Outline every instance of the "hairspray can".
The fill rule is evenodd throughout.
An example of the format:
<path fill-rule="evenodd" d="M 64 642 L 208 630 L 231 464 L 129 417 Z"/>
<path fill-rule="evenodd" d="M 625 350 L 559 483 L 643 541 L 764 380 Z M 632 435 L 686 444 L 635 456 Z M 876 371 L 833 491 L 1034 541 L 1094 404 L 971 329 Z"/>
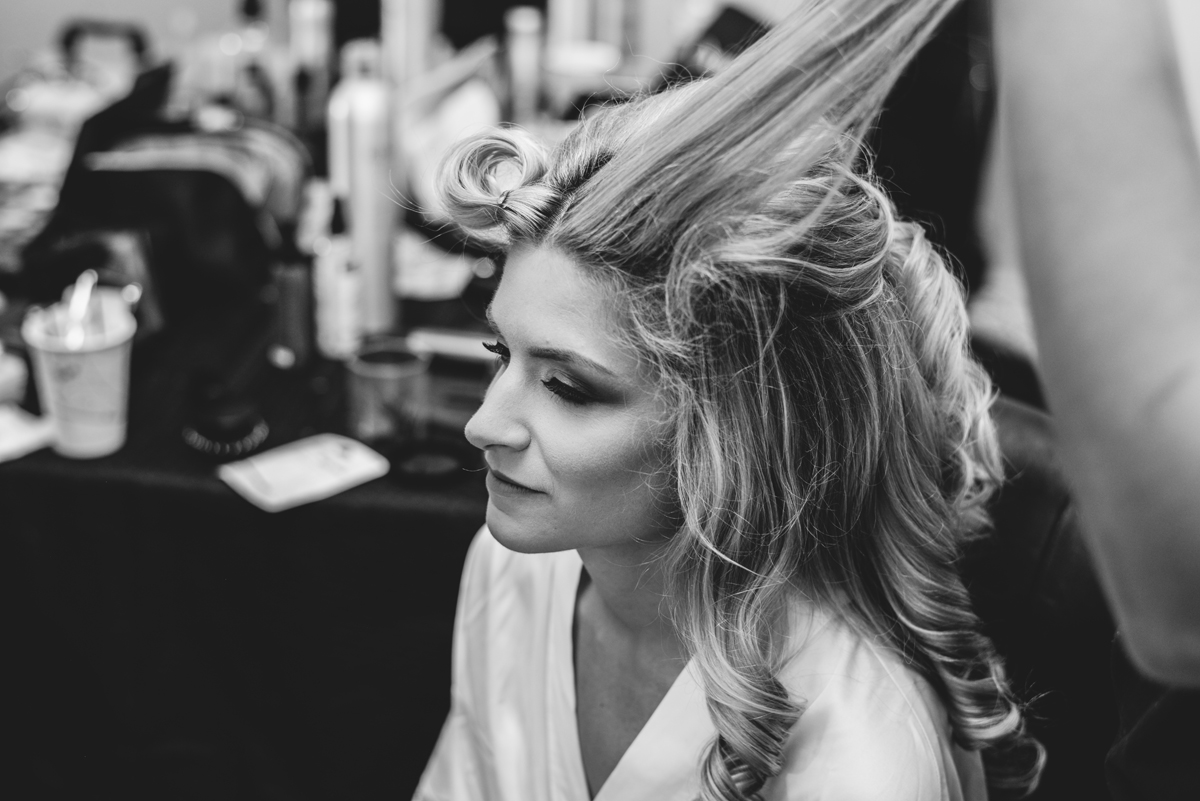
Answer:
<path fill-rule="evenodd" d="M 393 233 L 399 209 L 391 181 L 390 146 L 391 123 L 389 90 L 381 75 L 381 53 L 379 43 L 372 40 L 357 40 L 346 44 L 342 54 L 342 78 L 331 94 L 328 111 L 330 185 L 334 195 L 344 199 L 353 257 L 361 279 L 361 314 L 364 335 L 389 331 L 397 325 L 397 305 L 393 289 Z"/>

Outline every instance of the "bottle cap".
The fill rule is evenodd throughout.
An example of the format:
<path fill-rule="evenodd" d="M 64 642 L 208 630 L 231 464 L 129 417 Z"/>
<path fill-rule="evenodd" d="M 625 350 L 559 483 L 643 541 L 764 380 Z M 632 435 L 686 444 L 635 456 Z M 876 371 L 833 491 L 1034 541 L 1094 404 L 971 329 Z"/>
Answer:
<path fill-rule="evenodd" d="M 340 235 L 345 234 L 347 229 L 343 204 L 343 200 L 339 197 L 334 197 L 329 229 L 330 235 Z"/>
<path fill-rule="evenodd" d="M 517 6 L 509 9 L 504 16 L 506 28 L 509 35 L 528 35 L 541 33 L 542 27 L 542 13 L 540 9 L 530 6 Z"/>
<path fill-rule="evenodd" d="M 249 21 L 260 20 L 263 16 L 263 6 L 261 0 L 242 0 L 241 7 L 241 14 L 243 18 Z"/>
<path fill-rule="evenodd" d="M 350 41 L 342 48 L 341 57 L 341 72 L 343 76 L 378 77 L 382 75 L 382 53 L 380 44 L 377 40 L 364 38 Z"/>

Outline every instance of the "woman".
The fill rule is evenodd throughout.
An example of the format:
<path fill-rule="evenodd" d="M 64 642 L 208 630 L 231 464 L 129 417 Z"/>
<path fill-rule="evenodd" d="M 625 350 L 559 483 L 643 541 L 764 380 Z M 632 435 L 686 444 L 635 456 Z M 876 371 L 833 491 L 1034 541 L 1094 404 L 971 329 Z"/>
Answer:
<path fill-rule="evenodd" d="M 1000 477 L 986 378 L 968 356 L 961 289 L 916 226 L 903 222 L 858 162 L 859 139 L 897 73 L 951 5 L 941 0 L 822 0 L 807 5 L 715 79 L 600 112 L 550 155 L 518 130 L 498 130 L 460 145 L 442 172 L 445 201 L 456 221 L 495 248 L 504 271 L 490 310 L 501 369 L 466 432 L 489 465 L 487 523 L 467 557 L 456 625 L 452 710 L 416 796 L 423 801 L 474 799 L 982 799 L 988 786 L 1022 791 L 1034 785 L 1041 759 L 953 567 L 962 540 L 985 525 L 984 503 Z"/>

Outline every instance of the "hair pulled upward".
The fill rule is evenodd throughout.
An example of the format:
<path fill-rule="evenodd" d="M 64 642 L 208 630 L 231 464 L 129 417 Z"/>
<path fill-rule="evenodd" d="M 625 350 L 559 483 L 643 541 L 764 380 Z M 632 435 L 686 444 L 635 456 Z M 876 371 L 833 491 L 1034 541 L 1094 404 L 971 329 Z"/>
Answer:
<path fill-rule="evenodd" d="M 605 111 L 590 118 L 550 154 L 522 131 L 505 128 L 461 143 L 440 174 L 446 206 L 459 224 L 499 252 L 536 245 L 558 248 L 612 292 L 627 319 L 626 342 L 655 370 L 670 413 L 673 485 L 682 525 L 663 552 L 673 619 L 699 670 L 717 735 L 705 756 L 701 774 L 701 801 L 748 801 L 781 769 L 784 743 L 803 709 L 777 678 L 789 651 L 783 620 L 799 594 L 824 605 L 916 668 L 941 695 L 960 745 L 983 751 L 992 790 L 1026 791 L 1035 786 L 1045 754 L 1028 735 L 997 654 L 982 633 L 955 567 L 963 540 L 987 526 L 986 502 L 1002 478 L 987 377 L 969 355 L 962 289 L 917 225 L 901 220 L 860 157 L 861 139 L 896 76 L 953 4 L 953 0 L 811 0 L 719 76 Z"/>

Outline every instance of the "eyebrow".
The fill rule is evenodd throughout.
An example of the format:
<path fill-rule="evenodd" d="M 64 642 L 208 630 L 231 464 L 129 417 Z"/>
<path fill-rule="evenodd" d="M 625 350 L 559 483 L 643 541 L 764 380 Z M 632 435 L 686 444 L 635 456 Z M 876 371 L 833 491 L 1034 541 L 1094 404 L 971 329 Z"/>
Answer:
<path fill-rule="evenodd" d="M 534 347 L 529 350 L 529 355 L 535 358 L 554 361 L 569 365 L 576 365 L 581 364 L 612 378 L 619 378 L 614 372 L 596 361 L 570 350 L 545 347 Z"/>
<path fill-rule="evenodd" d="M 550 347 L 533 347 L 528 350 L 530 357 L 546 360 L 553 361 L 568 365 L 583 365 L 611 378 L 618 379 L 618 375 L 611 370 L 598 362 L 574 351 Z M 486 309 L 486 319 L 494 332 L 499 333 L 499 328 L 492 313 L 492 308 L 490 303 Z"/>

